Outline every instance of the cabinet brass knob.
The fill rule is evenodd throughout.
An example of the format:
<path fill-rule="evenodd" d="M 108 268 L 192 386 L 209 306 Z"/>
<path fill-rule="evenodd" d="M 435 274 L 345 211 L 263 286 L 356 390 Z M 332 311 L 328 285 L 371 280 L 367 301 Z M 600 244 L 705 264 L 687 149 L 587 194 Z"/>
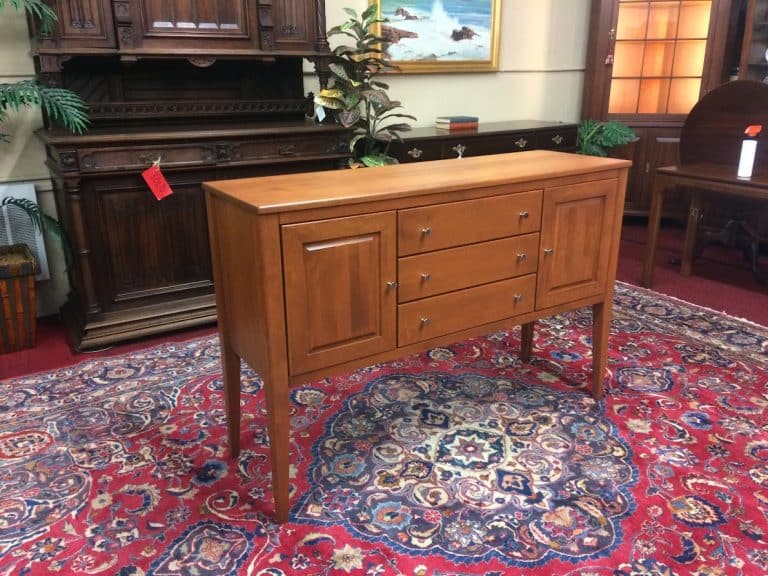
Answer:
<path fill-rule="evenodd" d="M 547 255 L 552 255 L 553 253 L 553 248 L 545 248 L 544 250 L 544 254 Z"/>
<path fill-rule="evenodd" d="M 466 146 L 461 144 L 457 144 L 457 145 L 452 147 L 452 150 L 457 153 L 457 158 L 463 158 L 463 155 L 466 150 Z"/>
<path fill-rule="evenodd" d="M 557 145 L 559 145 L 563 142 L 564 138 L 560 135 L 558 134 L 552 137 L 552 142 Z"/>
<path fill-rule="evenodd" d="M 525 219 L 529 218 L 529 212 L 527 211 L 523 211 L 519 213 L 520 218 Z"/>
<path fill-rule="evenodd" d="M 515 302 L 519 302 L 522 301 L 523 297 L 523 295 L 521 294 L 515 294 L 514 296 L 514 300 Z"/>
<path fill-rule="evenodd" d="M 515 145 L 519 148 L 524 148 L 527 146 L 528 142 L 526 139 L 522 138 L 519 138 L 515 143 Z"/>
<path fill-rule="evenodd" d="M 422 281 L 426 282 L 431 280 L 432 277 L 430 273 L 421 273 L 421 277 Z"/>
<path fill-rule="evenodd" d="M 430 325 L 431 323 L 432 322 L 430 318 L 426 317 L 422 317 L 420 320 L 421 326 L 424 327 Z"/>
<path fill-rule="evenodd" d="M 424 227 L 426 228 L 422 228 L 421 232 L 424 237 L 428 237 L 431 235 L 432 231 L 431 227 Z"/>
<path fill-rule="evenodd" d="M 415 147 L 410 150 L 407 153 L 411 158 L 418 159 L 422 156 L 423 152 L 424 151 Z"/>
<path fill-rule="evenodd" d="M 398 287 L 399 285 L 397 281 L 388 281 L 387 283 L 387 287 L 390 289 L 394 289 Z"/>
<path fill-rule="evenodd" d="M 524 253 L 519 253 L 518 252 L 517 257 L 518 262 L 522 262 L 526 260 L 527 259 L 527 255 Z"/>

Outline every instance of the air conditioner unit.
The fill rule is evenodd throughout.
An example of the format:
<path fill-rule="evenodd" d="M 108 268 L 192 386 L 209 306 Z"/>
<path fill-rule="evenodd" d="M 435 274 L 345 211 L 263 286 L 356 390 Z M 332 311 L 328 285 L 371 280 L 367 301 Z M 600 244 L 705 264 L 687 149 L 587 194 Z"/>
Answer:
<path fill-rule="evenodd" d="M 27 214 L 19 207 L 10 205 L 0 206 L 0 246 L 23 243 L 27 245 L 37 261 L 39 270 L 35 280 L 48 280 L 50 277 L 43 235 L 35 229 Z M 4 197 L 12 197 L 29 200 L 36 203 L 35 186 L 31 183 L 9 183 L 0 185 L 0 203 Z"/>

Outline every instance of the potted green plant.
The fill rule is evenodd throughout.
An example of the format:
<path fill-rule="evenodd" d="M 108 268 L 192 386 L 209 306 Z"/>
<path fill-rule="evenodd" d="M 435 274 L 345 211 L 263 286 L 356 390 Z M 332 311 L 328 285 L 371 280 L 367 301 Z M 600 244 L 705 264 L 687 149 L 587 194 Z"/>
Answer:
<path fill-rule="evenodd" d="M 577 133 L 577 144 L 578 152 L 585 155 L 606 156 L 611 148 L 627 144 L 636 140 L 638 135 L 628 126 L 618 121 L 600 121 L 592 119 L 585 119 L 580 123 Z"/>
<path fill-rule="evenodd" d="M 388 154 L 391 142 L 401 140 L 400 133 L 412 128 L 401 119 L 417 120 L 414 116 L 395 111 L 403 107 L 399 101 L 390 100 L 387 93 L 389 86 L 378 78 L 380 73 L 396 67 L 383 58 L 386 43 L 384 38 L 375 33 L 375 26 L 389 20 L 378 18 L 377 4 L 372 4 L 359 15 L 351 7 L 343 10 L 350 16 L 346 22 L 329 30 L 328 36 L 344 35 L 354 40 L 354 45 L 343 44 L 334 48 L 329 66 L 333 81 L 331 87 L 321 90 L 313 100 L 316 104 L 333 111 L 337 121 L 344 126 L 353 129 L 349 144 L 351 166 L 377 166 L 397 163 L 396 159 Z"/>

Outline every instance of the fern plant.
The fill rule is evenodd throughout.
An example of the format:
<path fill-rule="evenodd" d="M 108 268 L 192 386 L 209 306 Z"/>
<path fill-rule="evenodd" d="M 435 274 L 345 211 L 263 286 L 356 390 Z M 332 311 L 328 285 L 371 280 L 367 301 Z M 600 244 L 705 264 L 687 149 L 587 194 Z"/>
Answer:
<path fill-rule="evenodd" d="M 23 80 L 15 83 L 0 83 L 0 124 L 6 121 L 9 113 L 17 111 L 25 107 L 40 107 L 51 120 L 76 133 L 82 133 L 89 125 L 87 104 L 75 93 L 65 89 L 45 86 L 34 80 Z M 50 31 L 57 18 L 55 12 L 41 0 L 0 0 L 0 10 L 9 7 L 18 10 L 23 10 L 39 20 L 41 30 L 45 33 Z M 9 136 L 0 132 L 0 142 L 8 142 Z"/>
<path fill-rule="evenodd" d="M 614 121 L 603 122 L 592 119 L 584 119 L 579 126 L 577 133 L 577 145 L 579 153 L 587 155 L 600 156 L 606 156 L 611 148 L 629 143 L 637 139 L 636 133 L 628 126 L 620 122 Z"/>
<path fill-rule="evenodd" d="M 412 128 L 401 119 L 417 120 L 414 116 L 395 111 L 402 107 L 400 101 L 390 100 L 387 93 L 389 86 L 377 78 L 381 72 L 396 67 L 382 57 L 386 39 L 374 33 L 376 25 L 389 21 L 378 17 L 378 3 L 373 3 L 359 15 L 352 8 L 343 8 L 350 18 L 344 23 L 329 30 L 327 36 L 344 35 L 354 40 L 354 45 L 339 45 L 333 51 L 329 68 L 332 74 L 333 84 L 330 88 L 322 89 L 314 99 L 315 103 L 334 111 L 337 121 L 345 127 L 354 129 L 349 144 L 351 166 L 375 166 L 398 163 L 396 159 L 388 154 L 391 142 L 403 140 L 399 134 Z"/>

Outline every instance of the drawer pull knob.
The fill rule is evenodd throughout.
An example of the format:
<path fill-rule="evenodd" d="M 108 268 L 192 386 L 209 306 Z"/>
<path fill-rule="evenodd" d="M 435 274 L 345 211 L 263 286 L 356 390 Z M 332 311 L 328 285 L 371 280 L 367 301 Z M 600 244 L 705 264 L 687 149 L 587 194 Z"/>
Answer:
<path fill-rule="evenodd" d="M 558 134 L 552 137 L 552 142 L 557 145 L 559 145 L 563 142 L 564 138 L 560 135 Z"/>
<path fill-rule="evenodd" d="M 521 294 L 515 294 L 514 296 L 514 300 L 515 302 L 519 302 L 523 300 L 523 295 Z"/>
<path fill-rule="evenodd" d="M 526 147 L 528 143 L 529 142 L 525 139 L 523 138 L 519 138 L 515 143 L 516 146 L 521 149 Z"/>
<path fill-rule="evenodd" d="M 426 228 L 422 228 L 421 232 L 424 237 L 428 237 L 432 234 L 432 230 L 431 227 L 424 227 Z"/>
<path fill-rule="evenodd" d="M 407 153 L 410 157 L 414 159 L 418 159 L 422 156 L 423 152 L 424 151 L 416 147 L 415 147 L 410 150 Z"/>
<path fill-rule="evenodd" d="M 553 248 L 545 248 L 544 250 L 544 254 L 549 256 L 553 254 Z"/>
<path fill-rule="evenodd" d="M 523 211 L 519 213 L 520 218 L 525 219 L 529 218 L 529 212 L 527 211 Z"/>
<path fill-rule="evenodd" d="M 422 317 L 420 320 L 421 326 L 424 327 L 425 327 L 431 324 L 431 319 L 427 317 Z"/>
<path fill-rule="evenodd" d="M 461 144 L 457 144 L 457 145 L 452 147 L 452 150 L 457 153 L 457 158 L 463 158 L 463 155 L 466 150 L 466 146 Z"/>
<path fill-rule="evenodd" d="M 431 280 L 432 277 L 430 273 L 421 273 L 421 277 L 422 281 L 426 282 Z"/>
<path fill-rule="evenodd" d="M 390 289 L 394 289 L 398 287 L 398 285 L 399 285 L 397 281 L 388 281 L 387 283 L 387 287 Z"/>
<path fill-rule="evenodd" d="M 517 257 L 518 262 L 522 262 L 526 260 L 527 258 L 527 254 L 523 253 L 519 253 L 518 252 Z"/>

